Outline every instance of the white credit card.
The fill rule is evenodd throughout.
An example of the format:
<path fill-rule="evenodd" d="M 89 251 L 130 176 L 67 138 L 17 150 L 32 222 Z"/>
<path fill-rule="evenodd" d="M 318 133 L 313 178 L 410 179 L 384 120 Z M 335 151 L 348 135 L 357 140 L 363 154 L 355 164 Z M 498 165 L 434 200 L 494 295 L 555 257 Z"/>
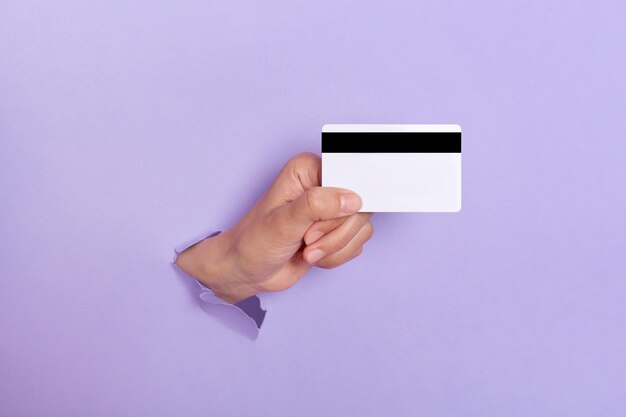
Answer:
<path fill-rule="evenodd" d="M 458 212 L 461 208 L 461 126 L 454 124 L 327 124 L 322 127 L 322 185 L 349 189 L 359 194 L 363 201 L 362 212 Z"/>

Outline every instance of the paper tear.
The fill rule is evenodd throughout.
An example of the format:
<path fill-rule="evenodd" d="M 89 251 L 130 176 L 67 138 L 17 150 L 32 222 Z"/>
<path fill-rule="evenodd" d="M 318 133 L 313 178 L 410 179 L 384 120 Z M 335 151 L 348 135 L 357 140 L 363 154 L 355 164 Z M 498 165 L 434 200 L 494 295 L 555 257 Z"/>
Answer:
<path fill-rule="evenodd" d="M 175 253 L 172 264 L 178 271 L 194 280 L 198 285 L 200 290 L 198 297 L 204 302 L 211 304 L 223 305 L 230 308 L 234 308 L 247 316 L 254 324 L 255 330 L 257 334 L 261 327 L 267 312 L 261 306 L 259 297 L 255 295 L 240 301 L 234 304 L 228 302 L 216 296 L 211 289 L 204 285 L 192 276 L 180 269 L 176 263 L 177 258 L 180 253 L 194 245 L 204 240 L 218 235 L 222 231 L 216 231 L 208 234 L 204 234 L 175 247 Z"/>

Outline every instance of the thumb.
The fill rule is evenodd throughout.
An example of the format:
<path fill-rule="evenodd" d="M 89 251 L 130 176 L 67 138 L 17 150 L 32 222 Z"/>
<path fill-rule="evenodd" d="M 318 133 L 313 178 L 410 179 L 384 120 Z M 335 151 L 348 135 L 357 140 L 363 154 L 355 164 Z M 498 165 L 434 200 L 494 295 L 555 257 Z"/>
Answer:
<path fill-rule="evenodd" d="M 287 244 L 293 244 L 303 240 L 304 235 L 311 225 L 320 220 L 327 220 L 350 215 L 358 212 L 362 205 L 361 198 L 355 193 L 347 189 L 328 187 L 312 187 L 292 202 L 275 208 L 268 223 L 272 233 L 274 233 Z"/>

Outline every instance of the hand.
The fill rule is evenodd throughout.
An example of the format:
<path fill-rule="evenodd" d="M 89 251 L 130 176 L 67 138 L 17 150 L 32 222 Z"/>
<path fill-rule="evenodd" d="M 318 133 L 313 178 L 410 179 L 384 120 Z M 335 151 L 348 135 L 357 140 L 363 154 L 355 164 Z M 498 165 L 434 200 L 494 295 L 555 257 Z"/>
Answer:
<path fill-rule="evenodd" d="M 237 302 L 260 292 L 285 290 L 295 284 L 312 265 L 324 268 L 333 268 L 347 262 L 361 254 L 363 244 L 372 237 L 371 213 L 357 213 L 363 203 L 358 195 L 346 189 L 321 187 L 321 162 L 319 157 L 310 153 L 302 153 L 291 159 L 283 168 L 269 189 L 246 215 L 232 228 L 212 238 L 206 239 L 182 252 L 178 257 L 176 263 L 181 269 L 213 290 L 215 295 L 231 303 Z"/>

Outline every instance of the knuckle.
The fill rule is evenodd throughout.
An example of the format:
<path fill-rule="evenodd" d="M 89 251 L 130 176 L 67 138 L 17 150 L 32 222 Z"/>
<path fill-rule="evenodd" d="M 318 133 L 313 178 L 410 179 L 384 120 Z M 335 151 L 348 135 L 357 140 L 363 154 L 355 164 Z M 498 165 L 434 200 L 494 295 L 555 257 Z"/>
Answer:
<path fill-rule="evenodd" d="M 352 236 L 348 234 L 344 233 L 337 235 L 333 240 L 330 245 L 335 251 L 339 250 L 345 247 L 349 244 L 352 239 Z"/>
<path fill-rule="evenodd" d="M 319 230 L 326 234 L 331 232 L 340 226 L 345 222 L 346 218 L 342 217 L 343 218 L 337 218 L 323 221 L 319 228 Z"/>
<path fill-rule="evenodd" d="M 327 269 L 333 269 L 341 265 L 341 263 L 333 260 L 325 260 L 317 263 L 316 266 L 320 268 Z"/>
<path fill-rule="evenodd" d="M 345 247 L 349 244 L 351 240 L 351 236 L 345 233 L 331 233 L 324 239 L 320 241 L 320 246 L 322 250 L 329 254 L 335 254 Z"/>
<path fill-rule="evenodd" d="M 305 197 L 305 201 L 307 208 L 310 213 L 317 214 L 321 212 L 324 208 L 324 200 L 322 190 L 319 188 L 311 188 L 306 192 Z"/>
<path fill-rule="evenodd" d="M 363 232 L 365 236 L 366 241 L 367 240 L 371 239 L 374 234 L 374 229 L 372 224 L 368 222 L 363 227 Z"/>
<path fill-rule="evenodd" d="M 319 156 L 309 152 L 303 152 L 293 157 L 287 162 L 287 166 L 295 169 L 296 168 L 315 166 L 319 164 L 320 160 Z"/>

